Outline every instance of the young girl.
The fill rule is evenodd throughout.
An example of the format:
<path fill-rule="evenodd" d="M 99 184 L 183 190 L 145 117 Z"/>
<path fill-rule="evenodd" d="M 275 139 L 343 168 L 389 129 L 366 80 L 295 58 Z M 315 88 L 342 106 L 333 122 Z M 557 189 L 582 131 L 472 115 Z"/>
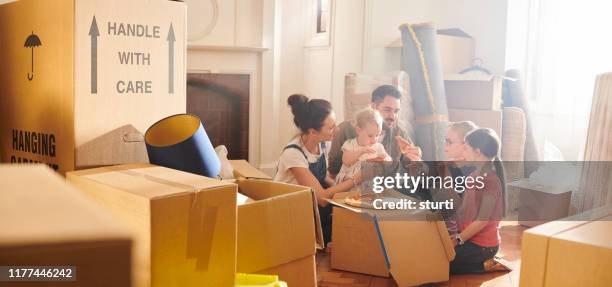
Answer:
<path fill-rule="evenodd" d="M 459 226 L 459 232 L 454 238 L 456 255 L 454 260 L 450 263 L 451 274 L 479 273 L 506 269 L 493 259 L 499 248 L 500 241 L 499 230 L 499 223 L 504 215 L 505 205 L 504 199 L 505 191 L 505 181 L 503 167 L 498 156 L 500 145 L 499 138 L 493 130 L 485 128 L 480 128 L 469 133 L 465 138 L 465 144 L 463 155 L 468 162 L 476 168 L 469 176 L 475 179 L 479 176 L 484 177 L 484 187 L 467 189 L 463 196 L 463 200 L 457 215 Z"/>
<path fill-rule="evenodd" d="M 335 179 L 337 184 L 351 178 L 361 170 L 361 163 L 368 160 L 391 161 L 390 157 L 385 150 L 384 147 L 378 140 L 382 130 L 382 124 L 383 120 L 379 112 L 368 107 L 356 114 L 356 124 L 355 129 L 358 137 L 346 141 L 342 146 L 343 155 L 342 158 L 342 166 Z"/>
<path fill-rule="evenodd" d="M 453 178 L 466 176 L 474 171 L 474 167 L 470 165 L 466 165 L 465 158 L 463 154 L 465 147 L 465 136 L 478 128 L 472 121 L 461 121 L 459 122 L 453 122 L 449 123 L 446 133 L 444 150 L 447 161 L 439 163 L 438 167 L 440 176 L 452 176 Z M 449 199 L 453 199 L 456 203 L 460 203 L 463 193 L 458 193 L 454 189 L 437 191 L 432 194 L 434 200 L 443 202 Z M 457 226 L 455 209 L 451 210 L 443 210 L 442 215 L 445 221 L 449 234 L 454 237 L 458 233 Z"/>

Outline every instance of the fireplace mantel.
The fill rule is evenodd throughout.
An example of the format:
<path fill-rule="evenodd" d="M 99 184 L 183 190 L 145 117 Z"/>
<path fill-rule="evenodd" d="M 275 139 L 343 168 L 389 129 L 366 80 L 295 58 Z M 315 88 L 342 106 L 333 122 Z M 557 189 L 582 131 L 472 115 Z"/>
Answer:
<path fill-rule="evenodd" d="M 190 51 L 216 51 L 239 52 L 252 52 L 259 53 L 264 52 L 269 49 L 264 47 L 242 46 L 231 46 L 209 45 L 189 45 L 187 49 Z"/>

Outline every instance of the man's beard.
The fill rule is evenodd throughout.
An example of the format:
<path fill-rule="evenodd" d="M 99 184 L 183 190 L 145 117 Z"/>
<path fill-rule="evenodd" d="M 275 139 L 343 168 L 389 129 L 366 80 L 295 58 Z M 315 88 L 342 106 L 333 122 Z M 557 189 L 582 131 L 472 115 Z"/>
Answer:
<path fill-rule="evenodd" d="M 383 128 L 388 129 L 386 130 L 394 128 L 395 125 L 397 121 L 395 120 L 393 120 L 390 124 L 389 122 L 386 118 L 384 121 Z"/>

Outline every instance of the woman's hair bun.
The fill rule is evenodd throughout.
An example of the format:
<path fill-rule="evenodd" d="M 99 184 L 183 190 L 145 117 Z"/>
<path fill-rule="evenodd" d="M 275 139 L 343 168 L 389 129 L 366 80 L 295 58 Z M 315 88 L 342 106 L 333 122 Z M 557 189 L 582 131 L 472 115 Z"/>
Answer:
<path fill-rule="evenodd" d="M 293 120 L 295 125 L 304 133 L 308 133 L 309 128 L 319 131 L 323 125 L 323 122 L 332 111 L 331 105 L 328 101 L 321 99 L 315 99 L 311 100 L 303 94 L 294 94 L 289 96 L 287 100 L 288 105 L 291 106 L 291 110 L 294 117 Z"/>
<path fill-rule="evenodd" d="M 308 97 L 305 96 L 301 94 L 294 94 L 290 96 L 289 97 L 287 101 L 288 103 L 292 108 L 292 109 L 307 104 L 309 100 Z"/>

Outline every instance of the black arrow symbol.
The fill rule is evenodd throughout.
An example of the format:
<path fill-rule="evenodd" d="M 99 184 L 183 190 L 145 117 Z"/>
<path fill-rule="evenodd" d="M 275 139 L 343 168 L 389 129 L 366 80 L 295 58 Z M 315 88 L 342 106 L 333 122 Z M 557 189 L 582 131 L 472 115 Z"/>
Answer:
<path fill-rule="evenodd" d="M 100 35 L 99 32 L 96 20 L 95 15 L 94 15 L 89 32 L 91 39 L 91 94 L 97 94 L 97 37 Z"/>
<path fill-rule="evenodd" d="M 168 88 L 168 92 L 172 94 L 174 93 L 174 43 L 176 40 L 174 32 L 172 23 L 171 23 L 167 37 L 169 53 L 169 62 L 168 79 L 169 83 Z"/>

